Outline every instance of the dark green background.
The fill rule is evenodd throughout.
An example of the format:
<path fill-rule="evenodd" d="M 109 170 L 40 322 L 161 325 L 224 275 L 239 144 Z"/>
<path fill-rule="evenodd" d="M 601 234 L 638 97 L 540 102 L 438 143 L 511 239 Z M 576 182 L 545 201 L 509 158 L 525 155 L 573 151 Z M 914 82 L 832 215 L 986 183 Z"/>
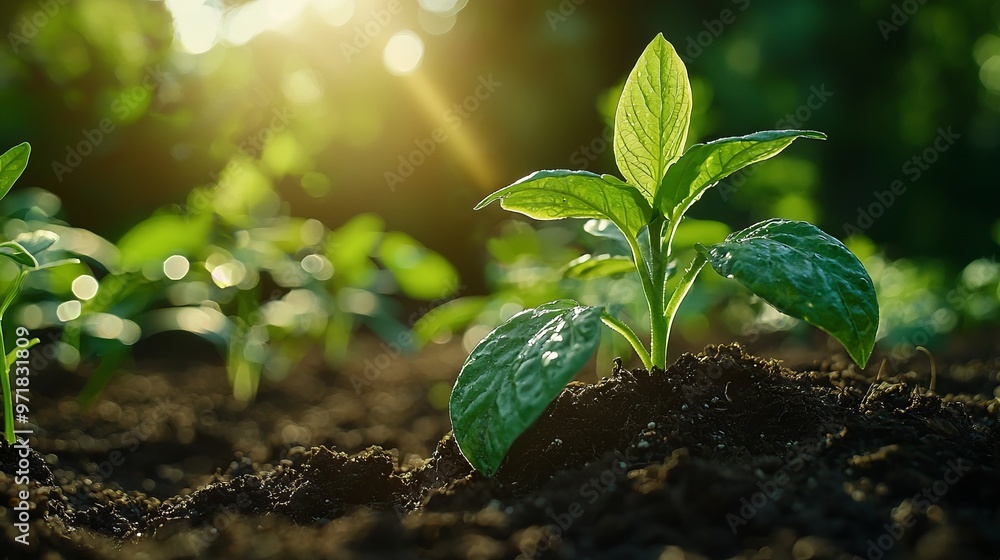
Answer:
<path fill-rule="evenodd" d="M 385 216 L 390 228 L 405 230 L 455 261 L 474 285 L 487 257 L 481 247 L 507 215 L 497 208 L 475 213 L 471 207 L 488 192 L 540 168 L 579 167 L 581 146 L 601 137 L 616 91 L 644 46 L 660 31 L 687 60 L 695 95 L 694 141 L 773 128 L 821 89 L 832 93 L 801 126 L 829 134 L 828 142 L 799 142 L 727 196 L 711 191 L 692 215 L 726 221 L 736 228 L 772 216 L 810 219 L 837 237 L 868 207 L 898 178 L 906 187 L 865 232 L 892 257 L 933 256 L 956 269 L 971 259 L 996 254 L 993 229 L 998 217 L 996 162 L 1000 134 L 1000 57 L 1000 2 L 973 0 L 942 2 L 764 2 L 742 0 L 718 2 L 472 1 L 459 13 L 456 27 L 442 36 L 423 35 L 427 49 L 419 73 L 449 105 L 473 93 L 481 76 L 501 83 L 460 125 L 485 160 L 479 179 L 460 161 L 457 136 L 445 142 L 394 192 L 386 186 L 385 173 L 441 122 L 424 109 L 405 78 L 389 75 L 381 65 L 381 48 L 395 30 L 416 27 L 417 2 L 408 2 L 358 55 L 347 61 L 342 46 L 382 3 L 360 0 L 353 20 L 339 29 L 307 16 L 289 32 L 268 32 L 239 47 L 217 46 L 202 56 L 179 55 L 172 45 L 172 18 L 162 2 L 113 0 L 61 3 L 16 0 L 0 3 L 0 28 L 8 39 L 0 50 L 0 145 L 8 147 L 25 140 L 33 144 L 32 164 L 19 185 L 49 189 L 64 199 L 66 220 L 113 239 L 163 204 L 183 203 L 190 188 L 211 182 L 246 137 L 267 123 L 280 100 L 280 77 L 292 68 L 310 68 L 325 87 L 321 101 L 331 119 L 309 118 L 293 127 L 300 144 L 299 165 L 329 178 L 329 193 L 318 197 L 306 193 L 297 170 L 275 177 L 276 188 L 297 215 L 320 218 L 332 227 L 367 209 Z M 116 127 L 73 171 L 57 181 L 52 162 L 65 162 L 67 150 L 108 117 Z M 903 165 L 931 145 L 941 127 L 961 135 L 915 182 Z M 44 4 L 55 12 L 26 44 L 10 42 L 13 34 L 25 35 L 24 18 L 37 17 Z M 158 76 L 149 96 L 126 111 L 120 108 L 151 70 Z M 587 165 L 593 171 L 618 173 L 609 149 Z"/>

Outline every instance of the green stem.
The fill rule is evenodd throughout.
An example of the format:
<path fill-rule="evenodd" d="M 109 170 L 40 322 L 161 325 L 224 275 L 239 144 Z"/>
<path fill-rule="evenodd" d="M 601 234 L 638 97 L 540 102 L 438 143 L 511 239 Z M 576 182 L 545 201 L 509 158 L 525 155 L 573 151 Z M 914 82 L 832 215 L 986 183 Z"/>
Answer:
<path fill-rule="evenodd" d="M 15 443 L 13 405 L 13 396 L 11 388 L 10 375 L 10 370 L 4 367 L 0 380 L 0 384 L 3 396 L 4 418 L 4 435 L 7 442 L 12 445 Z M 6 356 L 6 352 L 3 339 L 3 334 L 2 319 L 0 319 L 0 355 Z"/>
<path fill-rule="evenodd" d="M 650 242 L 655 266 L 652 282 L 654 290 L 647 294 L 647 299 L 650 303 L 651 329 L 651 359 L 654 365 L 662 369 L 666 367 L 667 347 L 669 335 L 669 323 L 665 316 L 664 312 L 667 295 L 666 287 L 667 279 L 667 272 L 671 256 L 671 245 L 679 220 L 672 219 L 668 220 L 657 219 L 653 228 L 651 223 L 650 235 L 651 239 L 660 239 L 659 243 Z M 664 235 L 663 231 L 664 227 L 668 228 Z"/>
<path fill-rule="evenodd" d="M 603 311 L 601 318 L 606 325 L 619 334 L 629 342 L 642 361 L 643 365 L 648 371 L 652 366 L 651 359 L 649 354 L 636 334 L 628 325 L 611 315 L 607 311 Z"/>
<path fill-rule="evenodd" d="M 672 245 L 677 229 L 681 220 L 680 216 L 670 217 L 667 223 L 667 233 L 662 237 L 660 249 L 663 256 L 665 267 L 669 265 L 670 260 L 673 256 Z M 664 278 L 663 287 L 663 302 L 669 301 L 666 290 L 666 278 Z"/>
<path fill-rule="evenodd" d="M 669 336 L 673 320 L 681 303 L 689 291 L 698 275 L 707 262 L 704 256 L 697 252 L 695 257 L 679 282 L 665 307 L 664 316 L 666 323 L 666 335 Z"/>
<path fill-rule="evenodd" d="M 668 333 L 668 325 L 663 314 L 660 293 L 654 292 L 646 295 L 650 304 L 651 360 L 651 365 L 664 370 L 666 363 L 666 344 Z"/>
<path fill-rule="evenodd" d="M 659 346 L 657 341 L 664 328 L 662 313 L 662 300 L 658 295 L 658 291 L 636 240 L 629 235 L 625 235 L 633 255 L 633 260 L 639 275 L 644 295 L 650 312 L 651 334 L 651 347 L 652 351 L 647 368 L 653 365 L 662 366 L 657 360 L 657 356 L 663 354 L 663 350 Z"/>
<path fill-rule="evenodd" d="M 13 406 L 13 395 L 10 378 L 10 369 L 6 365 L 6 351 L 3 339 L 3 332 L 2 319 L 7 309 L 17 296 L 27 272 L 21 269 L 12 286 L 8 290 L 0 306 L 0 354 L 3 358 L 4 362 L 3 372 L 0 376 L 0 389 L 2 393 L 4 412 L 4 435 L 8 443 L 12 445 L 15 443 Z"/>

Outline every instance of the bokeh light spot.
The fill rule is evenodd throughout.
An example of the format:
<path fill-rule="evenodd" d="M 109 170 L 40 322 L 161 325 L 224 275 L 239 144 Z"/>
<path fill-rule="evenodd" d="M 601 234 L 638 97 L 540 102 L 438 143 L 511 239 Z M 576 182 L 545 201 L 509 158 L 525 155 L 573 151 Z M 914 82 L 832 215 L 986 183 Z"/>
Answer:
<path fill-rule="evenodd" d="M 332 26 L 341 26 L 347 24 L 355 13 L 355 4 L 354 0 L 314 0 L 314 4 L 323 18 Z"/>
<path fill-rule="evenodd" d="M 27 328 L 32 330 L 40 328 L 44 324 L 45 316 L 43 309 L 38 304 L 29 304 L 22 308 L 19 315 L 20 322 Z"/>
<path fill-rule="evenodd" d="M 407 75 L 416 69 L 423 58 L 424 48 L 424 43 L 414 31 L 405 30 L 397 33 L 391 37 L 386 45 L 383 55 L 383 63 L 389 72 L 396 75 Z"/>
<path fill-rule="evenodd" d="M 165 276 L 171 280 L 179 280 L 185 277 L 190 269 L 190 263 L 186 257 L 179 255 L 172 255 L 165 260 L 163 264 L 163 271 Z"/>
<path fill-rule="evenodd" d="M 191 6 L 191 2 L 181 2 L 167 3 L 173 13 L 175 30 L 181 48 L 189 53 L 198 54 L 206 52 L 214 46 L 222 16 L 221 12 L 216 8 L 205 5 Z M 178 5 L 177 9 L 172 8 L 171 4 Z"/>
<path fill-rule="evenodd" d="M 78 300 L 71 300 L 62 303 L 57 307 L 56 312 L 57 317 L 60 321 L 65 322 L 71 321 L 81 316 L 80 315 L 82 310 L 82 303 Z"/>
<path fill-rule="evenodd" d="M 315 102 L 321 99 L 324 90 L 319 80 L 317 73 L 311 70 L 299 70 L 286 75 L 283 81 L 282 90 L 286 98 L 291 102 L 302 104 Z"/>
<path fill-rule="evenodd" d="M 419 0 L 420 7 L 425 11 L 441 15 L 452 16 L 456 14 L 460 11 L 468 4 L 468 0 Z"/>
<path fill-rule="evenodd" d="M 98 283 L 94 277 L 89 275 L 81 275 L 72 281 L 71 289 L 74 295 L 81 300 L 88 300 L 93 298 L 96 294 L 98 290 Z"/>
<path fill-rule="evenodd" d="M 993 55 L 983 63 L 980 69 L 980 79 L 983 85 L 989 90 L 994 93 L 1000 93 L 1000 55 Z"/>
<path fill-rule="evenodd" d="M 432 35 L 442 35 L 452 30 L 457 21 L 457 17 L 454 13 L 449 15 L 432 12 L 425 10 L 421 10 L 418 14 L 418 21 L 422 29 L 426 32 Z"/>

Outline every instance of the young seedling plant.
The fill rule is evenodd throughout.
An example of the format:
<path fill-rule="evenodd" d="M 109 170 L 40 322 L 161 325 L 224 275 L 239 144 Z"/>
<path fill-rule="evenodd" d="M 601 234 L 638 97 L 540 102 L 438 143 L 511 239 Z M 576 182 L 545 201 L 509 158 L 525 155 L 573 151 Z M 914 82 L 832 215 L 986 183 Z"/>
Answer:
<path fill-rule="evenodd" d="M 10 259 L 18 269 L 13 282 L 2 288 L 0 304 L 0 356 L 5 357 L 4 368 L 0 375 L 0 391 L 2 391 L 4 420 L 3 427 L 6 441 L 11 444 L 15 443 L 14 424 L 14 402 L 10 376 L 11 369 L 29 348 L 39 343 L 39 339 L 33 338 L 20 344 L 8 354 L 3 340 L 3 317 L 9 307 L 18 297 L 25 278 L 29 272 L 72 262 L 79 262 L 75 258 L 40 264 L 36 256 L 58 240 L 58 236 L 50 231 L 41 230 L 19 235 L 13 240 L 0 243 L 0 256 Z M 0 200 L 7 194 L 26 167 L 30 152 L 30 144 L 22 143 L 10 149 L 0 156 Z"/>
<path fill-rule="evenodd" d="M 632 328 L 600 306 L 586 306 L 571 300 L 560 300 L 522 311 L 489 333 L 473 350 L 461 370 L 450 398 L 450 412 L 455 438 L 464 456 L 482 474 L 492 477 L 515 439 L 530 426 L 591 356 L 598 345 L 602 323 L 627 339 L 647 369 L 666 367 L 669 330 L 680 305 L 706 263 L 724 277 L 735 279 L 779 311 L 825 330 L 843 344 L 853 360 L 864 367 L 872 351 L 878 323 L 878 307 L 873 284 L 863 265 L 842 243 L 807 222 L 771 218 L 729 235 L 723 242 L 709 246 L 695 245 L 696 254 L 671 293 L 666 287 L 674 268 L 673 238 L 686 212 L 707 190 L 732 173 L 778 154 L 798 138 L 826 139 L 823 133 L 803 130 L 775 130 L 686 146 L 693 99 L 686 69 L 672 45 L 659 35 L 648 45 L 628 77 L 616 110 L 613 145 L 616 163 L 624 179 L 582 171 L 541 170 L 485 197 L 476 210 L 499 200 L 501 207 L 540 220 L 579 218 L 610 220 L 627 240 L 632 257 L 610 257 L 593 264 L 613 275 L 629 262 L 638 275 L 649 311 L 651 339 L 648 351 Z"/>

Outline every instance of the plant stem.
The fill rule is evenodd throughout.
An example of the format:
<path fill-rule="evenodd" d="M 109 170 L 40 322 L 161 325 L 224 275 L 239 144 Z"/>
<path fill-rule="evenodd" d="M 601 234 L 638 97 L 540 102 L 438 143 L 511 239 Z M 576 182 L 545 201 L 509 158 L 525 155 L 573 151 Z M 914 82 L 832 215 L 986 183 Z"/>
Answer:
<path fill-rule="evenodd" d="M 15 444 L 13 404 L 13 396 L 10 379 L 10 370 L 7 366 L 5 344 L 4 346 L 2 319 L 7 309 L 17 296 L 27 272 L 21 269 L 12 285 L 8 289 L 0 306 L 0 357 L 3 361 L 3 369 L 0 376 L 0 390 L 2 394 L 4 410 L 4 436 L 10 445 Z"/>
<path fill-rule="evenodd" d="M 650 303 L 651 341 L 651 362 L 657 367 L 663 370 L 666 366 L 667 344 L 669 333 L 669 325 L 664 315 L 664 307 L 667 300 L 666 283 L 671 251 L 670 246 L 676 227 L 673 221 L 667 221 L 658 217 L 650 226 L 650 248 L 654 265 L 652 284 L 654 290 L 647 294 L 647 299 Z M 668 228 L 666 236 L 662 233 L 664 227 Z"/>
<path fill-rule="evenodd" d="M 2 318 L 0 318 L 0 356 L 4 357 L 4 366 L 0 380 L 0 384 L 3 396 L 4 418 L 4 434 L 6 441 L 10 444 L 15 444 L 13 405 L 13 398 L 10 380 L 10 371 L 6 366 L 6 352 L 2 334 L 3 330 L 2 323 Z"/>
<path fill-rule="evenodd" d="M 664 370 L 666 363 L 666 344 L 669 326 L 666 321 L 663 314 L 663 308 L 659 301 L 660 294 L 654 292 L 646 297 L 650 303 L 651 343 L 650 341 L 651 353 L 651 365 Z"/>
<path fill-rule="evenodd" d="M 651 333 L 651 345 L 652 353 L 647 355 L 650 360 L 644 360 L 644 365 L 648 361 L 647 369 L 655 365 L 662 367 L 656 360 L 663 352 L 658 345 L 657 340 L 664 327 L 662 313 L 662 305 L 654 279 L 650 272 L 637 241 L 630 235 L 625 235 L 633 255 L 633 260 L 637 270 L 650 313 Z M 643 356 L 644 352 L 639 355 Z"/>
<path fill-rule="evenodd" d="M 673 256 L 672 249 L 672 244 L 678 227 L 681 220 L 681 216 L 672 216 L 666 224 L 667 230 L 666 234 L 662 236 L 661 241 L 660 250 L 663 257 L 664 267 L 669 267 L 670 260 Z M 668 300 L 666 281 L 667 279 L 665 275 L 662 282 L 663 292 L 662 301 L 667 302 Z"/>
<path fill-rule="evenodd" d="M 603 311 L 601 318 L 606 325 L 619 334 L 628 341 L 639 356 L 644 366 L 648 371 L 652 366 L 651 359 L 649 354 L 636 334 L 628 325 L 611 315 L 607 311 Z"/>
<path fill-rule="evenodd" d="M 679 282 L 665 307 L 664 313 L 664 317 L 666 325 L 666 335 L 669 336 L 673 320 L 680 305 L 692 286 L 696 278 L 707 262 L 704 256 L 697 252 L 695 257 Z"/>

